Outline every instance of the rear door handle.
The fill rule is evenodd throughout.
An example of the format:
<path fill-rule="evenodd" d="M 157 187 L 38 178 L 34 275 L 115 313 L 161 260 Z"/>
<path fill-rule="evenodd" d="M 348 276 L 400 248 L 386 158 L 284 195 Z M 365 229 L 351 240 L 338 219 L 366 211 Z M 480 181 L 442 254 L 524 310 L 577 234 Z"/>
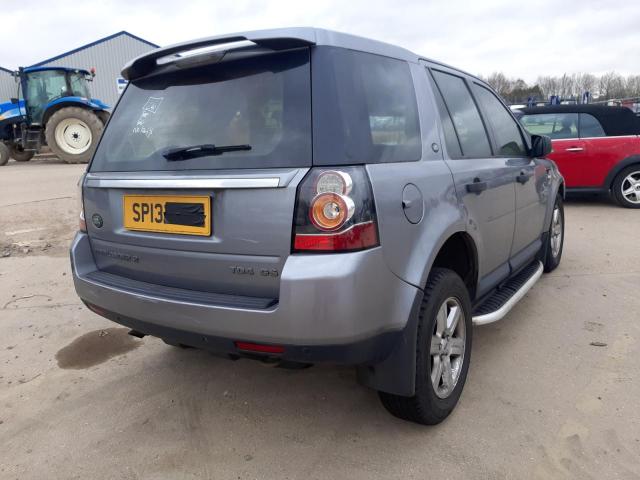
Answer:
<path fill-rule="evenodd" d="M 488 188 L 488 186 L 487 182 L 483 182 L 478 178 L 476 177 L 472 183 L 466 185 L 467 192 L 479 194 Z"/>
<path fill-rule="evenodd" d="M 568 152 L 580 152 L 584 150 L 584 148 L 580 147 L 570 147 L 565 150 Z"/>
<path fill-rule="evenodd" d="M 530 178 L 531 178 L 532 174 L 525 173 L 523 170 L 516 178 L 517 182 L 521 184 L 526 184 Z"/>

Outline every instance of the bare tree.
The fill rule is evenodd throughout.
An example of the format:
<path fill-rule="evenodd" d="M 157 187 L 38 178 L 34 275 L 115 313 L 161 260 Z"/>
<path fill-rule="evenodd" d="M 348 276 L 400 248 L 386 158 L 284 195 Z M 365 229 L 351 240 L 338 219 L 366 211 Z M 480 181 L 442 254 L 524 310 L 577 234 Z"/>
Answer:
<path fill-rule="evenodd" d="M 512 88 L 512 82 L 501 72 L 493 72 L 486 80 L 488 84 L 502 96 L 506 97 Z"/>
<path fill-rule="evenodd" d="M 636 97 L 640 96 L 640 75 L 629 75 L 625 80 L 625 97 Z"/>
<path fill-rule="evenodd" d="M 605 99 L 620 98 L 625 97 L 625 83 L 623 77 L 619 74 L 613 71 L 605 74 L 600 77 L 599 86 L 599 98 Z"/>
<path fill-rule="evenodd" d="M 539 76 L 536 82 L 539 87 L 543 93 L 547 98 L 552 95 L 559 95 L 559 81 L 557 77 L 547 76 Z"/>
<path fill-rule="evenodd" d="M 558 96 L 562 99 L 575 99 L 580 101 L 584 92 L 589 92 L 593 99 L 602 100 L 636 97 L 640 96 L 640 75 L 630 75 L 625 78 L 616 72 L 612 71 L 604 74 L 599 77 L 590 73 L 582 73 L 564 74 L 560 76 L 543 75 L 538 77 L 533 85 L 529 85 L 521 78 L 509 78 L 501 72 L 495 72 L 485 79 L 507 102 L 520 103 L 534 97 L 539 100 L 546 99 L 553 95 Z"/>
<path fill-rule="evenodd" d="M 519 78 L 512 82 L 511 86 L 511 90 L 526 90 L 528 87 L 527 83 L 526 83 L 523 79 Z"/>
<path fill-rule="evenodd" d="M 588 91 L 592 96 L 597 88 L 599 80 L 595 75 L 588 73 L 577 73 L 576 76 L 576 82 L 577 94 L 581 96 L 583 94 Z"/>

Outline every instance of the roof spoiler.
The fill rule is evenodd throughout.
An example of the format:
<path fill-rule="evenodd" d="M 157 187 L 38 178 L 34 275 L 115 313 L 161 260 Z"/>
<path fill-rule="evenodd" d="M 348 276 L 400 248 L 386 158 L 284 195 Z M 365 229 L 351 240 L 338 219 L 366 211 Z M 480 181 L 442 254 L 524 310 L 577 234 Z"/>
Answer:
<path fill-rule="evenodd" d="M 265 30 L 245 33 L 211 37 L 180 43 L 157 49 L 131 60 L 122 70 L 122 76 L 129 81 L 137 79 L 150 73 L 158 67 L 158 59 L 197 49 L 246 41 L 252 42 L 258 46 L 275 51 L 310 46 L 316 43 L 315 35 L 310 29 L 302 28 L 293 28 L 289 29 Z"/>

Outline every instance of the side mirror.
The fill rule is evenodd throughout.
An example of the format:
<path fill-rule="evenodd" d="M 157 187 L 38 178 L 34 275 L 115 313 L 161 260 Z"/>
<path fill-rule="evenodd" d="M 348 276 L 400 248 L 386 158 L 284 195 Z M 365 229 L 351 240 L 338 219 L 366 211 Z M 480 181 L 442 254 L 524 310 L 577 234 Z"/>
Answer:
<path fill-rule="evenodd" d="M 15 104 L 14 105 L 19 103 L 19 99 L 17 98 L 11 98 L 10 100 L 11 104 Z"/>
<path fill-rule="evenodd" d="M 538 158 L 545 157 L 553 151 L 551 139 L 547 136 L 541 135 L 532 135 L 531 138 L 532 140 L 531 157 Z"/>

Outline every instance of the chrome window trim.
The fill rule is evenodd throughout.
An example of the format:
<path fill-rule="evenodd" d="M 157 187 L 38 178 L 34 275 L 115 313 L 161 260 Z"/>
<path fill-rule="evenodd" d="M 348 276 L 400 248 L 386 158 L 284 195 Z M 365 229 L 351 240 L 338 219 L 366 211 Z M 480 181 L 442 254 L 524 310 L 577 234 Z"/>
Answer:
<path fill-rule="evenodd" d="M 88 174 L 85 181 L 85 186 L 91 188 L 110 188 L 133 189 L 240 189 L 263 188 L 275 188 L 280 186 L 280 177 L 230 178 L 142 178 L 138 179 L 130 178 L 101 178 Z"/>

